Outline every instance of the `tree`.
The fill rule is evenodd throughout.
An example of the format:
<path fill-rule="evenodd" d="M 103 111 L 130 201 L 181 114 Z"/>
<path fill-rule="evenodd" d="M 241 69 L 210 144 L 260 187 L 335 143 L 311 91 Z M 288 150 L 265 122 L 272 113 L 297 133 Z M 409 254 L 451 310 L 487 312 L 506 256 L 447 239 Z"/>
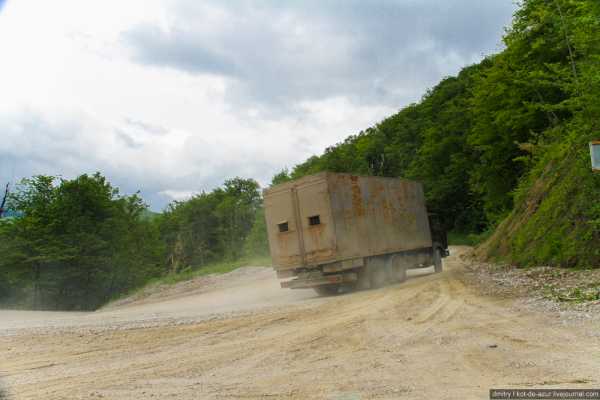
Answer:
<path fill-rule="evenodd" d="M 240 257 L 244 251 L 244 243 L 256 220 L 256 215 L 260 208 L 261 202 L 258 183 L 252 179 L 233 178 L 225 182 L 223 187 L 217 188 L 211 192 L 198 195 L 185 202 L 175 202 L 170 205 L 160 220 L 161 237 L 165 240 L 167 246 L 171 271 L 175 272 L 188 267 L 200 267 L 210 262 L 222 259 L 234 260 Z"/>
<path fill-rule="evenodd" d="M 271 181 L 271 185 L 276 185 L 290 181 L 293 178 L 291 178 L 289 170 L 285 168 L 275 175 L 273 177 Z"/>
<path fill-rule="evenodd" d="M 157 229 L 140 217 L 146 207 L 138 196 L 121 196 L 99 173 L 90 176 L 82 175 L 72 180 L 61 179 L 56 185 L 56 177 L 38 176 L 23 181 L 9 199 L 11 208 L 20 211 L 22 215 L 2 225 L 0 241 L 6 254 L 0 261 L 0 271 L 4 271 L 14 285 L 26 293 L 29 289 L 32 293 L 30 305 L 35 308 L 94 309 L 112 296 L 127 290 L 160 273 L 163 258 Z"/>

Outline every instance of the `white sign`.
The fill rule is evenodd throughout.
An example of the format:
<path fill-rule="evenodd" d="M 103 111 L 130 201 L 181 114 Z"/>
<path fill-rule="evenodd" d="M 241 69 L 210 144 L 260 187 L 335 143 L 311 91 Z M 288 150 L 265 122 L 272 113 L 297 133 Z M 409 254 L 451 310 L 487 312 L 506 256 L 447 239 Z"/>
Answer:
<path fill-rule="evenodd" d="M 600 171 L 600 141 L 594 141 L 590 142 L 590 152 L 592 164 L 592 169 L 595 171 Z"/>

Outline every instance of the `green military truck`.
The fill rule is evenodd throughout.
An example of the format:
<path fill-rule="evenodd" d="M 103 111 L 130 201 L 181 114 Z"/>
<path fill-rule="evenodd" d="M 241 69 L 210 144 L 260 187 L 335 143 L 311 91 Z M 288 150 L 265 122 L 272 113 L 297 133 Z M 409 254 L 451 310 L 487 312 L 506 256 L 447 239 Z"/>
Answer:
<path fill-rule="evenodd" d="M 348 174 L 324 172 L 271 187 L 264 191 L 264 201 L 269 243 L 273 264 L 279 278 L 287 280 L 280 283 L 283 288 L 314 288 L 319 294 L 335 294 L 342 288 L 351 289 L 377 288 L 391 282 L 400 282 L 406 279 L 406 269 L 434 266 L 436 272 L 442 272 L 442 258 L 448 255 L 446 236 L 427 212 L 422 184 L 407 179 L 360 176 Z"/>

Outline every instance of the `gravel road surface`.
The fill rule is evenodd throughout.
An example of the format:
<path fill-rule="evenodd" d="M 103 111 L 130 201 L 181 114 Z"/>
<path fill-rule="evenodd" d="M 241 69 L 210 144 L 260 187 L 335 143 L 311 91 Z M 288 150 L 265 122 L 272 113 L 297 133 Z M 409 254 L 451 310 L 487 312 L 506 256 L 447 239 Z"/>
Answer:
<path fill-rule="evenodd" d="M 569 321 L 563 315 L 521 306 L 522 302 L 485 293 L 469 277 L 471 270 L 463 256 L 468 249 L 456 247 L 445 261 L 445 272 L 434 275 L 430 269 L 411 271 L 407 282 L 380 289 L 322 298 L 309 291 L 282 290 L 270 268 L 247 268 L 182 286 L 183 290 L 169 289 L 158 295 L 123 302 L 94 313 L 65 313 L 0 311 L 0 399 L 4 389 L 9 399 L 304 399 L 358 400 L 374 399 L 487 399 L 489 388 L 507 387 L 580 388 L 600 387 L 600 324 L 597 319 Z"/>

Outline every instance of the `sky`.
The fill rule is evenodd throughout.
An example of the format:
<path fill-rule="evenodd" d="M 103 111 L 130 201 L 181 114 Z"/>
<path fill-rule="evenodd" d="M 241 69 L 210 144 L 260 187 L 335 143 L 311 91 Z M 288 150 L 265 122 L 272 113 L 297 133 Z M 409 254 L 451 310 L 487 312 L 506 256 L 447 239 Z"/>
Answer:
<path fill-rule="evenodd" d="M 255 178 L 264 187 L 277 172 L 298 163 L 353 134 L 358 133 L 420 98 L 442 78 L 456 74 L 460 69 L 502 49 L 501 37 L 516 7 L 512 0 L 288 0 L 241 1 L 153 0 L 0 0 L 0 184 L 39 174 L 69 177 L 99 171 L 124 193 L 139 192 L 154 210 L 161 210 L 171 201 L 185 199 L 197 192 L 212 190 L 231 177 Z"/>

